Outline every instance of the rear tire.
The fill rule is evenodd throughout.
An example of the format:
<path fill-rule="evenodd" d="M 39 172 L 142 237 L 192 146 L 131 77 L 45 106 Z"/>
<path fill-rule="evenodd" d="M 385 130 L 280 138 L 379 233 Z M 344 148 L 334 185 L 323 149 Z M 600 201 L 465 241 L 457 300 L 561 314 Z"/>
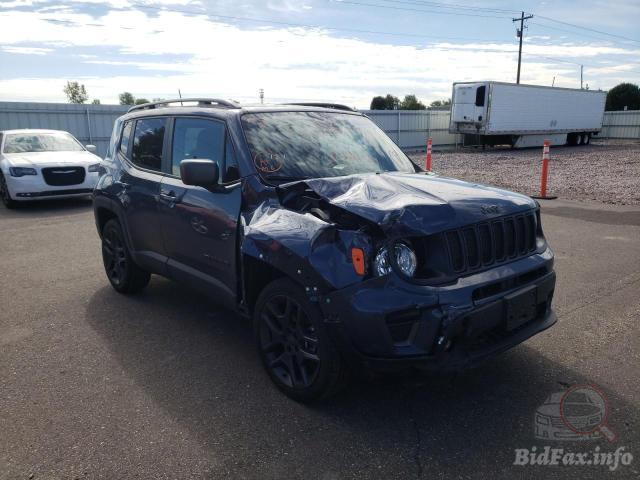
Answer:
<path fill-rule="evenodd" d="M 17 206 L 17 202 L 12 199 L 3 173 L 0 171 L 0 196 L 5 207 L 9 209 L 13 209 Z"/>
<path fill-rule="evenodd" d="M 150 274 L 139 267 L 133 260 L 126 244 L 120 223 L 115 218 L 107 221 L 102 231 L 102 254 L 105 271 L 110 282 L 114 289 L 119 292 L 125 294 L 137 293 L 146 287 L 150 280 Z"/>
<path fill-rule="evenodd" d="M 576 144 L 577 146 L 581 146 L 583 143 L 583 135 L 581 134 L 576 134 Z"/>
<path fill-rule="evenodd" d="M 584 145 L 589 145 L 590 143 L 591 134 L 586 134 L 583 136 L 582 143 Z"/>
<path fill-rule="evenodd" d="M 321 312 L 317 305 L 310 301 L 302 288 L 288 279 L 279 279 L 269 284 L 261 293 L 254 308 L 254 329 L 257 347 L 264 367 L 276 386 L 288 396 L 297 401 L 307 403 L 332 396 L 347 384 L 347 370 L 339 353 L 329 337 Z"/>

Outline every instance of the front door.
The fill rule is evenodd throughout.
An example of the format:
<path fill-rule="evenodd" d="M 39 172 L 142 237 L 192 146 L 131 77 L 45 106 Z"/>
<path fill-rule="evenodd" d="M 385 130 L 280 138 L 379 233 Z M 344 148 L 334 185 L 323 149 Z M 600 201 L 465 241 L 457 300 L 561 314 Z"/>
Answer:
<path fill-rule="evenodd" d="M 241 204 L 241 190 L 234 150 L 226 131 L 224 122 L 209 119 L 189 117 L 176 117 L 173 124 L 171 146 L 171 173 L 163 178 L 160 191 L 159 208 L 162 215 L 162 230 L 165 249 L 169 258 L 168 265 L 169 274 L 175 279 L 192 283 L 199 287 L 205 286 L 210 292 L 223 294 L 226 300 L 234 300 L 237 293 L 236 254 L 238 223 Z M 208 188 L 185 185 L 180 178 L 180 162 L 185 159 L 208 159 L 218 162 L 221 174 L 219 184 Z"/>

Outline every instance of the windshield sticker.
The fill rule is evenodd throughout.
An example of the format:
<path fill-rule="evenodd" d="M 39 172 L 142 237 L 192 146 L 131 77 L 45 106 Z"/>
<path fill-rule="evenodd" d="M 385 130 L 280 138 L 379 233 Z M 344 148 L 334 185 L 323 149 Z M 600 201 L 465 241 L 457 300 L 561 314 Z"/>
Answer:
<path fill-rule="evenodd" d="M 276 172 L 280 170 L 284 164 L 285 155 L 277 153 L 269 153 L 257 152 L 254 157 L 254 164 L 257 170 L 264 173 L 272 173 Z"/>

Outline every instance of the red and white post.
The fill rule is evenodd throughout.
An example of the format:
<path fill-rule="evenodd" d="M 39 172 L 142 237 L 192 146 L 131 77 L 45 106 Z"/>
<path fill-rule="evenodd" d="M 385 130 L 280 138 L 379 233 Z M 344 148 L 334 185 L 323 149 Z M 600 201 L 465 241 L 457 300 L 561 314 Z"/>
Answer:
<path fill-rule="evenodd" d="M 427 171 L 431 171 L 432 159 L 432 138 L 428 138 L 427 143 L 427 148 L 426 159 L 425 168 Z"/>
<path fill-rule="evenodd" d="M 542 165 L 541 176 L 540 192 L 538 196 L 534 196 L 533 198 L 542 199 L 556 199 L 558 196 L 548 196 L 547 194 L 548 172 L 549 168 L 550 140 L 544 140 Z"/>

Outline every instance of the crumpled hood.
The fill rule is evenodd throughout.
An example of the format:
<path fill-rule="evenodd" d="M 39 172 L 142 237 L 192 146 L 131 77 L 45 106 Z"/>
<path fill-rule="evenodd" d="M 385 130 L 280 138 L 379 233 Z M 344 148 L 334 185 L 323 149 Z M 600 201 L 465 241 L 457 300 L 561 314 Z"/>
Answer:
<path fill-rule="evenodd" d="M 527 196 L 505 190 L 434 175 L 421 173 L 412 174 L 395 173 L 368 174 L 312 179 L 303 181 L 309 188 L 324 200 L 349 212 L 376 224 L 386 232 L 396 235 L 426 235 L 478 222 L 492 218 L 528 210 L 535 207 L 535 202 Z M 286 190 L 287 184 L 280 187 Z"/>
<path fill-rule="evenodd" d="M 4 154 L 11 166 L 40 167 L 68 165 L 85 166 L 97 163 L 101 161 L 99 157 L 87 151 L 58 151 L 54 152 L 40 152 L 12 153 Z"/>

